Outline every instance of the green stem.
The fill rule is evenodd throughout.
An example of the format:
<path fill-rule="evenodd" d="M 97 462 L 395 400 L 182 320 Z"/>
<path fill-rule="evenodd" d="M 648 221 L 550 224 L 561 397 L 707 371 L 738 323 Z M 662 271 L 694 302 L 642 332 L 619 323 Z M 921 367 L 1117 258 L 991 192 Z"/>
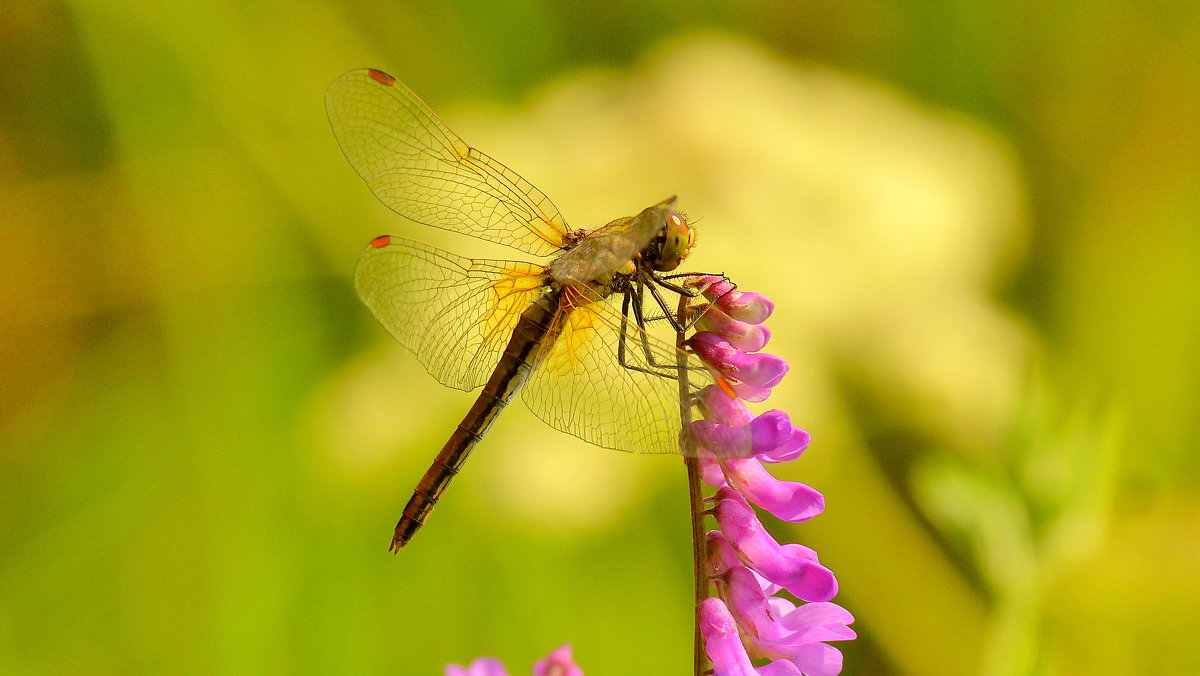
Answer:
<path fill-rule="evenodd" d="M 707 667 L 707 659 L 704 652 L 700 621 L 700 605 L 708 596 L 708 583 L 706 571 L 706 551 L 703 508 L 703 497 L 701 490 L 699 459 L 692 457 L 684 457 L 688 476 L 693 552 L 694 588 L 694 674 L 700 676 Z"/>
<path fill-rule="evenodd" d="M 676 346 L 679 351 L 676 355 L 680 402 L 681 440 L 685 453 L 684 460 L 687 471 L 692 540 L 694 590 L 694 676 L 702 676 L 709 665 L 704 651 L 700 620 L 700 605 L 708 596 L 708 583 L 706 571 L 706 544 L 704 527 L 703 500 L 701 485 L 701 471 L 699 459 L 694 456 L 694 447 L 689 431 L 691 419 L 691 399 L 685 353 L 686 345 L 686 335 L 682 330 L 676 333 Z M 681 296 L 678 309 L 679 325 L 685 325 L 687 297 Z"/>

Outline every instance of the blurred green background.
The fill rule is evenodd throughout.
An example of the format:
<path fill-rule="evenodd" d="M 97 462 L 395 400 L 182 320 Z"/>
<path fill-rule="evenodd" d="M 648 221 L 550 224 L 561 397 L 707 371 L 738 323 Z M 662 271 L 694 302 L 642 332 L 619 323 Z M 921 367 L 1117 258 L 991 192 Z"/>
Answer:
<path fill-rule="evenodd" d="M 368 316 L 351 287 L 354 264 L 368 238 L 391 231 L 472 255 L 514 255 L 405 222 L 377 203 L 340 155 L 324 116 L 322 91 L 339 73 L 365 65 L 384 69 L 409 84 L 461 135 L 544 189 L 575 226 L 595 226 L 676 193 L 701 232 L 692 267 L 719 270 L 778 301 L 771 349 L 793 365 L 768 405 L 786 410 L 815 437 L 807 456 L 778 472 L 824 491 L 827 513 L 777 535 L 813 546 L 837 574 L 860 639 L 842 645 L 848 674 L 1200 674 L 1200 415 L 1200 6 L 1193 2 L 819 0 L 796 2 L 276 2 L 32 1 L 0 7 L 0 673 L 439 673 L 443 663 L 497 654 L 517 673 L 565 640 L 589 674 L 675 674 L 690 670 L 690 561 L 683 468 L 678 460 L 602 452 L 548 429 L 518 406 L 506 411 L 414 545 L 395 558 L 384 551 L 402 502 L 472 397 L 442 388 Z"/>

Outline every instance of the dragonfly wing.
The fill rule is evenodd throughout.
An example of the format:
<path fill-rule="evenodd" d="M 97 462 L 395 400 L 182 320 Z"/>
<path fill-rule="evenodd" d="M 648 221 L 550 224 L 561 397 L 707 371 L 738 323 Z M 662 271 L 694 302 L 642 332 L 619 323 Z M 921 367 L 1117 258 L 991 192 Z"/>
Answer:
<path fill-rule="evenodd" d="M 466 143 L 445 125 L 415 94 L 394 78 L 379 70 L 361 69 L 346 73 L 332 83 L 325 94 L 326 109 L 332 129 L 346 158 L 376 196 L 391 209 L 413 221 L 503 244 L 544 257 L 562 248 L 570 229 L 551 200 L 519 175 Z"/>
<path fill-rule="evenodd" d="M 360 297 L 380 322 L 402 344 L 415 354 L 423 365 L 442 385 L 469 391 L 484 384 L 495 367 L 523 311 L 538 297 L 545 279 L 545 268 L 527 262 L 465 258 L 407 238 L 385 236 L 374 239 L 360 259 L 354 281 Z"/>
<path fill-rule="evenodd" d="M 713 374 L 694 353 L 677 350 L 673 343 L 641 331 L 631 318 L 625 323 L 620 309 L 624 296 L 617 294 L 603 300 L 584 300 L 570 287 L 564 295 L 563 308 L 555 318 L 556 339 L 542 345 L 535 370 L 523 388 L 522 398 L 535 415 L 554 428 L 603 447 L 639 453 L 680 453 L 681 414 L 677 359 L 687 368 L 689 394 L 716 381 Z M 626 331 L 623 366 L 619 353 L 622 330 Z"/>

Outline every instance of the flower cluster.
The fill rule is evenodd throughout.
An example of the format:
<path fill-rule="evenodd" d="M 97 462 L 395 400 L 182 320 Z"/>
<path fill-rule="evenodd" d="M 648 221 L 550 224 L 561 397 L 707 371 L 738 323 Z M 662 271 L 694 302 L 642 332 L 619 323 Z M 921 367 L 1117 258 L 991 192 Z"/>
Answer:
<path fill-rule="evenodd" d="M 690 433 L 700 451 L 703 481 L 717 489 L 710 501 L 718 529 L 707 533 L 707 565 L 718 595 L 701 603 L 700 618 L 705 650 L 714 667 L 714 675 L 785 675 L 831 676 L 840 673 L 843 655 L 825 642 L 856 638 L 847 626 L 854 618 L 838 605 L 828 602 L 837 594 L 837 582 L 832 572 L 820 564 L 816 552 L 799 544 L 779 544 L 759 522 L 753 505 L 792 523 L 807 521 L 824 510 L 824 496 L 805 484 L 776 480 L 764 467 L 762 462 L 784 462 L 798 457 L 809 444 L 809 434 L 794 426 L 786 414 L 775 409 L 755 417 L 740 401 L 763 402 L 787 371 L 788 364 L 774 355 L 759 353 L 771 335 L 761 323 L 772 313 L 773 303 L 759 294 L 739 292 L 723 278 L 706 277 L 690 280 L 712 303 L 697 324 L 702 331 L 690 340 L 691 347 L 723 377 L 729 387 L 708 386 L 700 393 L 700 406 L 705 419 L 692 422 Z M 805 603 L 799 605 L 777 594 L 783 590 Z M 755 668 L 752 659 L 770 662 Z"/>
<path fill-rule="evenodd" d="M 564 644 L 550 653 L 547 657 L 537 662 L 533 667 L 532 672 L 533 676 L 583 676 L 583 672 L 574 662 L 570 644 Z M 449 664 L 445 669 L 445 676 L 509 676 L 503 664 L 499 659 L 490 657 L 476 658 L 467 668 L 456 664 Z"/>

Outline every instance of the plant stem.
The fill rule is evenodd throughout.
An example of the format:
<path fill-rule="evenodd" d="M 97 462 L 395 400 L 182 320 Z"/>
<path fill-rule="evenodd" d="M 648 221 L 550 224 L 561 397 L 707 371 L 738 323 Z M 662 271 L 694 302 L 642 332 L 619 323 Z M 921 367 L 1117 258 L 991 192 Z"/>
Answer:
<path fill-rule="evenodd" d="M 684 457 L 688 476 L 693 552 L 694 587 L 694 674 L 700 676 L 707 667 L 707 659 L 704 651 L 700 623 L 700 605 L 708 596 L 708 583 L 706 571 L 706 550 L 703 508 L 703 496 L 701 492 L 699 459 L 692 457 Z"/>
<path fill-rule="evenodd" d="M 706 544 L 704 527 L 703 500 L 699 459 L 694 454 L 694 446 L 689 430 L 691 419 L 691 399 L 685 353 L 686 345 L 686 335 L 682 330 L 676 333 L 676 346 L 678 350 L 676 356 L 680 398 L 681 440 L 687 472 L 692 541 L 694 588 L 694 641 L 693 659 L 695 676 L 703 676 L 708 664 L 704 649 L 700 621 L 700 605 L 708 596 L 708 583 L 706 571 Z M 685 324 L 688 298 L 681 295 L 677 313 L 680 326 Z"/>

